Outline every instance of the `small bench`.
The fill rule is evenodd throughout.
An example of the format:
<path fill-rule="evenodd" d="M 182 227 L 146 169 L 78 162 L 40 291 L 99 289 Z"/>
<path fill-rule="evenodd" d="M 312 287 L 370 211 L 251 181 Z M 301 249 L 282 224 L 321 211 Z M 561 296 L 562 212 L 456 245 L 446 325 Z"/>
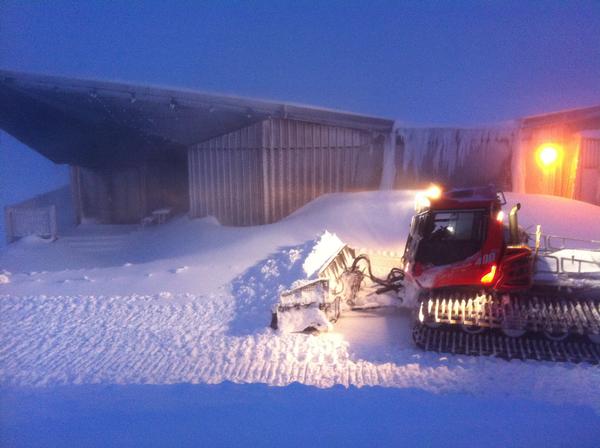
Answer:
<path fill-rule="evenodd" d="M 157 224 L 164 224 L 171 214 L 171 208 L 163 208 L 161 209 L 153 210 L 152 215 L 155 219 Z"/>
<path fill-rule="evenodd" d="M 152 211 L 150 216 L 142 218 L 141 222 L 141 226 L 144 227 L 151 225 L 160 225 L 165 223 L 171 215 L 172 208 L 163 208 Z"/>

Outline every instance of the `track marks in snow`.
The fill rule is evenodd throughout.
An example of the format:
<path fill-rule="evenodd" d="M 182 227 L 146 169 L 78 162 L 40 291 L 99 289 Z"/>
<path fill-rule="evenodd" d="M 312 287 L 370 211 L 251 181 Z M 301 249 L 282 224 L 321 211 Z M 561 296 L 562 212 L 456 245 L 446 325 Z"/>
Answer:
<path fill-rule="evenodd" d="M 144 296 L 0 296 L 0 385 L 36 386 L 93 383 L 141 384 L 194 383 L 217 383 L 227 380 L 242 383 L 264 383 L 281 386 L 296 382 L 323 387 L 339 384 L 361 386 L 413 387 L 433 392 L 463 391 L 484 396 L 489 394 L 516 395 L 552 401 L 591 405 L 600 411 L 600 368 L 583 365 L 575 366 L 544 363 L 494 360 L 490 358 L 442 357 L 412 349 L 398 349 L 391 362 L 368 360 L 368 353 L 363 352 L 363 358 L 356 357 L 342 334 L 332 333 L 318 336 L 296 335 L 279 335 L 265 328 L 252 334 L 240 335 L 231 332 L 230 324 L 237 312 L 235 299 L 228 294 L 201 296 L 183 294 Z"/>

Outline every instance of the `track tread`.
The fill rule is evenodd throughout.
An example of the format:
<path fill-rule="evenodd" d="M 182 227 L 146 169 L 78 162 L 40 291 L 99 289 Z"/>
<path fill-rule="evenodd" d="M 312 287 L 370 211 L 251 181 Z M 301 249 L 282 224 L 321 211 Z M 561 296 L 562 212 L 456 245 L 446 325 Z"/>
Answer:
<path fill-rule="evenodd" d="M 507 359 L 528 359 L 575 363 L 584 362 L 595 364 L 600 363 L 600 346 L 585 339 L 586 335 L 600 335 L 600 300 L 596 298 L 566 298 L 554 296 L 530 295 L 508 295 L 494 296 L 490 294 L 467 292 L 438 292 L 422 298 L 419 313 L 419 318 L 414 327 L 413 338 L 418 346 L 428 351 L 479 356 L 492 356 Z M 543 331 L 558 335 L 567 333 L 565 340 L 550 340 L 544 337 Z M 477 333 L 461 331 L 463 326 L 487 330 Z M 502 333 L 511 329 L 517 336 L 523 331 L 523 336 L 511 337 Z"/>
<path fill-rule="evenodd" d="M 490 332 L 475 334 L 467 334 L 456 328 L 443 327 L 431 328 L 416 322 L 413 332 L 413 338 L 417 346 L 427 351 L 475 356 L 489 356 L 502 358 L 507 360 L 514 359 L 529 359 L 543 361 L 600 364 L 600 349 L 591 342 L 579 341 L 551 341 L 544 339 L 538 335 L 528 335 L 518 338 L 513 338 L 494 332 Z"/>
<path fill-rule="evenodd" d="M 423 298 L 420 307 L 420 322 L 425 323 L 433 323 L 448 326 L 462 325 L 474 328 L 503 329 L 520 330 L 535 333 L 544 331 L 549 333 L 575 335 L 600 335 L 600 298 L 577 299 L 537 296 L 524 296 L 512 295 L 496 296 L 481 294 L 464 295 L 452 294 L 440 294 Z"/>

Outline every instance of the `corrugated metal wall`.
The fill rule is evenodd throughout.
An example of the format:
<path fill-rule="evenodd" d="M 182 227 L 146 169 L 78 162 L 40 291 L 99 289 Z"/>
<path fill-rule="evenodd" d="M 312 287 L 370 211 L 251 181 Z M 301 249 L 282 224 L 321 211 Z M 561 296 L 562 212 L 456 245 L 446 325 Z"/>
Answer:
<path fill-rule="evenodd" d="M 71 181 L 73 186 L 77 185 L 79 189 L 79 210 L 81 219 L 86 219 L 105 224 L 121 224 L 138 223 L 145 213 L 145 195 L 143 167 L 139 168 L 134 167 L 117 169 L 93 170 L 79 167 L 76 171 L 78 178 L 76 182 Z"/>
<path fill-rule="evenodd" d="M 154 210 L 168 207 L 173 215 L 188 211 L 187 157 L 176 153 L 167 159 L 156 159 L 140 162 L 138 166 L 116 167 L 97 169 L 73 167 L 71 173 L 71 182 L 78 222 L 86 219 L 106 224 L 138 224 L 144 216 L 148 216 Z"/>
<path fill-rule="evenodd" d="M 347 128 L 335 127 L 283 119 L 272 119 L 265 122 L 265 142 L 263 154 L 265 203 L 266 222 L 274 222 L 286 216 L 318 196 L 326 193 L 356 190 L 372 190 L 378 188 L 381 176 L 383 156 L 383 141 L 380 145 L 375 144 L 371 133 Z"/>
<path fill-rule="evenodd" d="M 265 222 L 263 193 L 262 160 L 263 123 L 259 123 L 199 144 L 188 150 L 190 217 L 216 216 L 223 225 L 257 225 Z"/>
<path fill-rule="evenodd" d="M 570 198 L 574 198 L 580 143 L 580 139 L 572 127 L 562 123 L 557 123 L 535 128 L 521 128 L 518 154 L 524 171 L 525 177 L 522 184 L 526 193 L 555 195 Z M 547 144 L 553 144 L 561 148 L 560 155 L 557 162 L 553 165 L 546 167 L 541 165 L 538 158 L 538 151 Z"/>
<path fill-rule="evenodd" d="M 600 205 L 600 138 L 587 138 L 583 137 L 580 144 L 579 161 L 577 176 L 576 194 L 574 198 Z"/>
<path fill-rule="evenodd" d="M 580 167 L 587 169 L 600 169 L 600 138 L 582 138 L 581 142 L 580 159 Z"/>
<path fill-rule="evenodd" d="M 68 231 L 76 224 L 70 185 L 39 195 L 18 203 L 6 206 L 4 210 L 6 223 L 5 232 L 9 243 L 20 237 L 30 234 L 55 237 Z"/>
<path fill-rule="evenodd" d="M 192 217 L 216 216 L 221 223 L 228 225 L 253 225 L 274 222 L 286 216 L 311 200 L 325 193 L 356 190 L 372 190 L 378 188 L 381 176 L 383 157 L 383 138 L 375 139 L 372 133 L 354 129 L 330 126 L 285 119 L 269 119 L 238 131 L 212 139 L 189 149 L 190 213 Z"/>
<path fill-rule="evenodd" d="M 79 205 L 80 215 L 82 220 L 92 220 L 101 223 L 111 223 L 111 212 L 110 189 L 104 173 L 86 168 L 79 167 L 76 172 L 78 176 L 77 182 L 80 188 L 80 207 Z"/>

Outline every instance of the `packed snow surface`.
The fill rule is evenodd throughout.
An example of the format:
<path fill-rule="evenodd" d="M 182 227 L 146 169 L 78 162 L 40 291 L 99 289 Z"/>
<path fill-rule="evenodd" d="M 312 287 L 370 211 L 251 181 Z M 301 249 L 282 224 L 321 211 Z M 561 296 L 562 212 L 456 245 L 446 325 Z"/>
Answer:
<path fill-rule="evenodd" d="M 271 310 L 280 292 L 298 279 L 307 277 L 303 267 L 319 234 L 328 229 L 350 246 L 376 251 L 402 251 L 414 205 L 413 191 L 384 191 L 368 193 L 338 194 L 323 196 L 277 224 L 248 228 L 230 228 L 219 225 L 214 219 L 190 220 L 184 216 L 161 226 L 140 230 L 134 227 L 84 226 L 52 243 L 18 241 L 0 253 L 0 268 L 11 271 L 10 283 L 0 284 L 0 387 L 65 386 L 96 383 L 131 384 L 216 383 L 225 382 L 285 385 L 295 382 L 321 387 L 373 385 L 402 388 L 414 388 L 437 393 L 466 393 L 478 397 L 517 397 L 558 404 L 582 405 L 600 412 L 600 370 L 597 366 L 515 361 L 424 353 L 413 346 L 410 335 L 411 311 L 400 309 L 346 313 L 329 333 L 319 335 L 281 334 L 268 329 Z M 521 223 L 528 227 L 542 222 L 545 232 L 587 239 L 600 239 L 600 207 L 559 198 L 508 194 L 509 203 L 522 202 Z"/>

